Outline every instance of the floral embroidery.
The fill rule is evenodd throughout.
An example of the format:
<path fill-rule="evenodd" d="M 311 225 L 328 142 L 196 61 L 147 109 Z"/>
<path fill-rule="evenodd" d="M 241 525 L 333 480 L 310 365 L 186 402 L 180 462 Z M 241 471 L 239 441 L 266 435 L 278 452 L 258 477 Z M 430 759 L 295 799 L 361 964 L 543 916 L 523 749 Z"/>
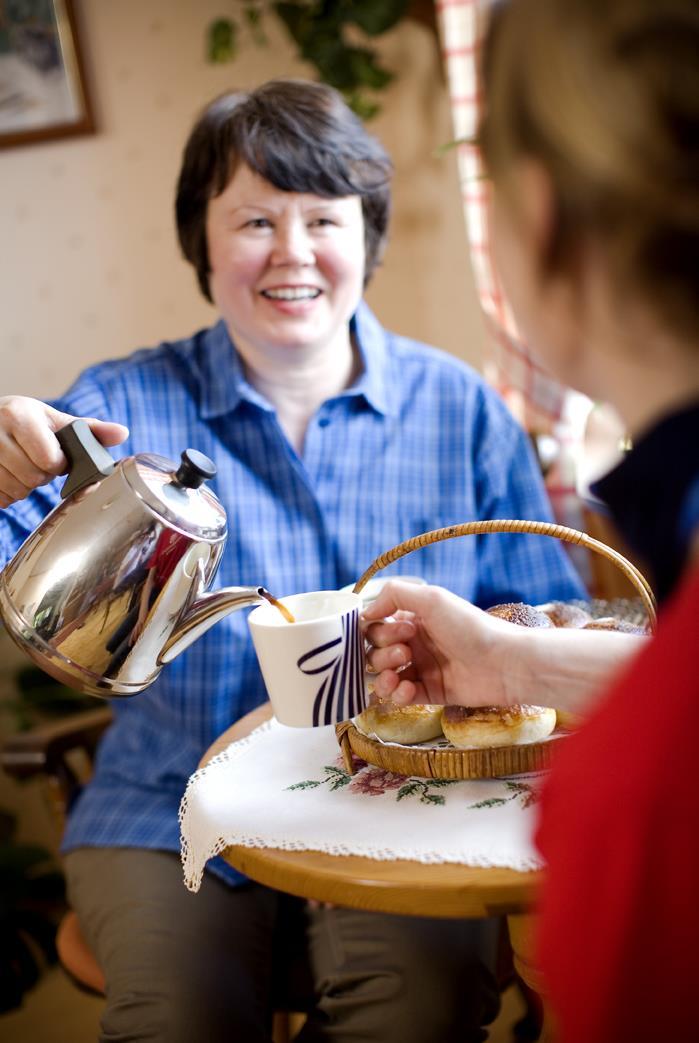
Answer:
<path fill-rule="evenodd" d="M 424 804 L 443 805 L 446 803 L 445 796 L 441 794 L 434 794 L 430 792 L 431 787 L 445 787 L 460 781 L 455 779 L 435 779 L 427 780 L 414 778 L 410 778 L 401 788 L 398 793 L 396 798 L 398 801 L 406 797 L 419 796 L 419 801 Z"/>
<path fill-rule="evenodd" d="M 396 802 L 408 797 L 417 797 L 422 804 L 445 805 L 444 795 L 430 792 L 431 788 L 441 788 L 455 783 L 460 780 L 442 779 L 427 780 L 403 776 L 375 766 L 370 766 L 358 757 L 353 756 L 355 775 L 350 775 L 344 767 L 342 758 L 338 757 L 335 764 L 324 766 L 325 777 L 321 779 L 308 779 L 285 788 L 289 790 L 304 790 L 318 787 L 327 783 L 332 791 L 348 785 L 351 792 L 374 796 L 397 790 Z"/>
<path fill-rule="evenodd" d="M 377 767 L 366 767 L 353 776 L 350 785 L 350 791 L 373 796 L 381 795 L 387 791 L 400 788 L 405 781 L 405 777 Z"/>
<path fill-rule="evenodd" d="M 329 782 L 331 791 L 336 790 L 348 784 L 351 780 L 352 776 L 350 776 L 346 769 L 330 765 L 326 765 L 323 770 L 326 774 L 325 778 L 318 780 L 305 780 L 284 788 L 290 791 L 312 789 Z"/>
<path fill-rule="evenodd" d="M 539 800 L 539 791 L 529 784 L 519 782 L 505 781 L 505 787 L 510 791 L 509 796 L 489 798 L 479 802 L 469 805 L 469 809 L 476 809 L 489 808 L 503 805 L 513 800 L 519 799 L 523 809 L 527 808 Z"/>

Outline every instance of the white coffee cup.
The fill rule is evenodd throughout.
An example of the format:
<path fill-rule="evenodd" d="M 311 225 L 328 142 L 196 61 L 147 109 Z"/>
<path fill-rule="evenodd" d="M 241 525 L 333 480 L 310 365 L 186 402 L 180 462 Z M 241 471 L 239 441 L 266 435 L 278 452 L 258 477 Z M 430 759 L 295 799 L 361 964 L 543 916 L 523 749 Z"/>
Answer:
<path fill-rule="evenodd" d="M 290 625 L 273 605 L 261 605 L 250 614 L 248 622 L 266 688 L 277 720 L 282 724 L 299 727 L 327 726 L 353 717 L 367 705 L 364 644 L 359 622 L 362 600 L 358 594 L 342 591 L 320 591 L 284 597 L 280 599 L 297 621 Z"/>

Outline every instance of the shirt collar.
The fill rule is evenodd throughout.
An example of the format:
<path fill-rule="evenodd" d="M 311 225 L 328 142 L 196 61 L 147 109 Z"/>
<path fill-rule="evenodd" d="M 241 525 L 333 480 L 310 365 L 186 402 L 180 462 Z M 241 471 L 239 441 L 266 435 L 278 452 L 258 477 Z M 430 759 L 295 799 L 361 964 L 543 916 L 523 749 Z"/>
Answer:
<path fill-rule="evenodd" d="M 231 339 L 225 322 L 222 318 L 216 325 L 204 332 L 203 349 L 199 360 L 200 368 L 200 415 L 206 419 L 213 418 L 224 415 L 235 410 L 242 401 L 249 401 L 267 411 L 272 411 L 270 404 L 250 385 L 245 376 L 241 360 Z"/>
<path fill-rule="evenodd" d="M 362 300 L 350 324 L 350 329 L 355 338 L 363 364 L 362 371 L 354 384 L 343 393 L 346 396 L 362 396 L 369 405 L 380 415 L 394 415 L 399 407 L 393 390 L 394 384 L 388 372 L 390 361 L 388 346 L 388 335 L 372 312 L 368 305 Z"/>
<path fill-rule="evenodd" d="M 221 319 L 217 324 L 204 333 L 203 350 L 200 356 L 200 413 L 203 418 L 213 418 L 233 411 L 244 400 L 270 412 L 272 407 L 246 380 L 241 360 L 231 339 L 225 322 Z M 362 361 L 362 371 L 354 384 L 337 397 L 361 397 L 380 415 L 393 415 L 399 407 L 392 391 L 392 382 L 388 374 L 389 356 L 386 332 L 363 300 L 351 320 L 350 328 L 355 338 Z"/>

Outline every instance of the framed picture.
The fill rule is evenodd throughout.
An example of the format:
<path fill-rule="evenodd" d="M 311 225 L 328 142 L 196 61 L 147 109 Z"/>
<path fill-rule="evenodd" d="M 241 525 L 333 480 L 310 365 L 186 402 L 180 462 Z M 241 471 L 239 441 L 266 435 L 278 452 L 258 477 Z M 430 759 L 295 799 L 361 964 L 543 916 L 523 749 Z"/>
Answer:
<path fill-rule="evenodd" d="M 94 128 L 91 110 L 86 90 L 72 4 L 72 0 L 0 0 L 0 147 L 15 146 L 92 132 Z"/>

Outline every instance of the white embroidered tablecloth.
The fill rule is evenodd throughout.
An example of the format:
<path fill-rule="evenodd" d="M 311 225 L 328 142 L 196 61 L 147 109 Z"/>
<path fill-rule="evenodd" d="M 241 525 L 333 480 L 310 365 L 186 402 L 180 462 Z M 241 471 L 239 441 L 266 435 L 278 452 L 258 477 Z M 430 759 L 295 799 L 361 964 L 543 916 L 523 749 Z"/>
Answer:
<path fill-rule="evenodd" d="M 465 781 L 424 779 L 396 775 L 358 760 L 361 769 L 353 776 L 346 772 L 333 727 L 309 729 L 288 728 L 273 719 L 226 749 L 190 778 L 180 809 L 182 860 L 187 888 L 194 891 L 199 889 L 206 861 L 231 845 L 317 851 L 340 855 L 352 854 L 383 860 L 404 859 L 430 863 L 455 863 L 483 867 L 508 867 L 523 871 L 541 868 L 542 862 L 532 843 L 539 775 L 521 775 L 508 779 Z"/>

